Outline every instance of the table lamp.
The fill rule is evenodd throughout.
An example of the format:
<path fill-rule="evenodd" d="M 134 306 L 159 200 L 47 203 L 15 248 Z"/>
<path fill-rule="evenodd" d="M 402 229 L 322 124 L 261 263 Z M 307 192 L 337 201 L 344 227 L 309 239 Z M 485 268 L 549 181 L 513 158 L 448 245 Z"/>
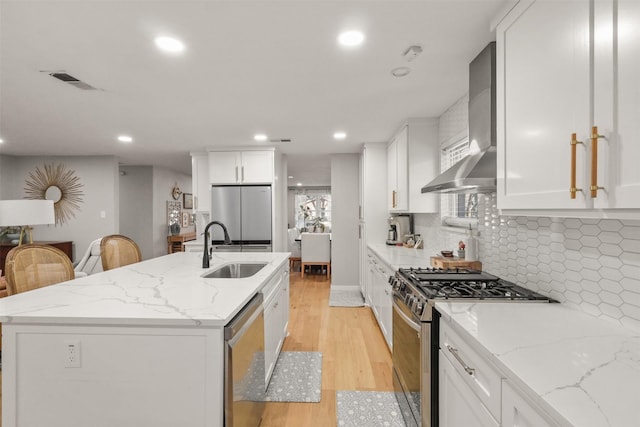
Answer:
<path fill-rule="evenodd" d="M 54 204 L 52 200 L 35 200 L 24 199 L 20 200 L 0 200 L 0 226 L 11 227 L 19 226 L 21 228 L 19 241 L 18 245 L 22 245 L 25 234 L 29 234 L 29 243 L 33 243 L 31 226 L 36 225 L 55 224 L 55 217 Z"/>

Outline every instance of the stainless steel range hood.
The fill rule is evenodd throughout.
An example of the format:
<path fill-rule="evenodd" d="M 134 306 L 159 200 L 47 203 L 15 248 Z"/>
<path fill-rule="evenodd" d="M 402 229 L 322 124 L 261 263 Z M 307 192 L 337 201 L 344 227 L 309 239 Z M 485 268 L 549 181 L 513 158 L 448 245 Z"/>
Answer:
<path fill-rule="evenodd" d="M 484 193 L 496 191 L 497 162 L 496 155 L 496 120 L 495 61 L 496 55 L 495 42 L 491 42 L 472 62 L 469 67 L 470 80 L 469 89 L 469 138 L 472 149 L 476 149 L 475 153 L 468 155 L 426 185 L 420 189 L 422 193 L 436 192 L 443 193 Z"/>

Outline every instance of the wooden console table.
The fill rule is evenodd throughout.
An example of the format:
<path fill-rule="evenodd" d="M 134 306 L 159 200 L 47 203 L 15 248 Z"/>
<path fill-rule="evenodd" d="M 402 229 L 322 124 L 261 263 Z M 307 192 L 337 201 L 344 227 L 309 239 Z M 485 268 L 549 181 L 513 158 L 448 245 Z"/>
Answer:
<path fill-rule="evenodd" d="M 171 235 L 167 237 L 168 249 L 169 254 L 176 252 L 184 252 L 184 242 L 196 240 L 196 232 L 189 232 L 183 234 L 175 235 Z"/>
<path fill-rule="evenodd" d="M 34 244 L 48 245 L 53 246 L 63 251 L 69 258 L 72 263 L 73 261 L 73 241 L 33 241 Z M 8 243 L 8 242 L 6 243 L 0 243 L 0 268 L 2 271 L 3 277 L 5 273 L 5 260 L 7 255 L 10 250 L 17 246 L 17 244 Z"/>

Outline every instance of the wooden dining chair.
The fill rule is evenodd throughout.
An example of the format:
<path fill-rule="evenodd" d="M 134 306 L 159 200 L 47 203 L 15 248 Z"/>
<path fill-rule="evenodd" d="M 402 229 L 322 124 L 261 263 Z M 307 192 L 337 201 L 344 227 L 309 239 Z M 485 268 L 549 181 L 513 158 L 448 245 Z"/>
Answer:
<path fill-rule="evenodd" d="M 7 255 L 5 263 L 7 288 L 7 294 L 11 295 L 74 279 L 75 275 L 72 263 L 66 254 L 59 249 L 52 246 L 35 244 L 27 244 L 13 248 Z"/>
<path fill-rule="evenodd" d="M 137 244 L 131 239 L 122 235 L 109 235 L 102 238 L 100 244 L 100 254 L 104 272 L 113 269 L 131 264 L 136 263 L 141 261 L 141 253 Z"/>
<path fill-rule="evenodd" d="M 331 265 L 331 248 L 330 233 L 305 233 L 307 232 L 301 234 L 301 278 L 304 278 L 304 275 L 306 266 L 318 265 L 326 268 L 328 278 L 330 277 Z"/>

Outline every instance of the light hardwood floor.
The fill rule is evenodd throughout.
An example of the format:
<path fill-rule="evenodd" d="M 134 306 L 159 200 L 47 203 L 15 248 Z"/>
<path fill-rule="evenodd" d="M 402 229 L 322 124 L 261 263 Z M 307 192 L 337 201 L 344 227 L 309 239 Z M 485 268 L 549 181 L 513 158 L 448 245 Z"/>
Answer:
<path fill-rule="evenodd" d="M 289 335 L 284 342 L 283 351 L 318 351 L 323 353 L 321 399 L 320 403 L 290 403 L 268 402 L 266 408 L 261 427 L 298 427 L 315 426 L 330 427 L 336 425 L 336 390 L 393 391 L 391 355 L 370 307 L 355 308 L 329 307 L 330 283 L 324 275 L 305 274 L 305 278 L 301 280 L 299 272 L 292 272 L 290 278 L 290 304 Z"/>
<path fill-rule="evenodd" d="M 336 425 L 336 402 L 335 395 L 337 390 L 392 391 L 391 356 L 370 307 L 354 308 L 329 307 L 330 284 L 325 275 L 308 274 L 301 280 L 299 272 L 292 272 L 290 278 L 290 304 L 289 335 L 284 342 L 283 351 L 318 351 L 323 353 L 321 399 L 320 403 L 285 403 L 273 402 L 267 403 L 261 427 L 300 427 L 315 426 L 330 427 Z"/>

